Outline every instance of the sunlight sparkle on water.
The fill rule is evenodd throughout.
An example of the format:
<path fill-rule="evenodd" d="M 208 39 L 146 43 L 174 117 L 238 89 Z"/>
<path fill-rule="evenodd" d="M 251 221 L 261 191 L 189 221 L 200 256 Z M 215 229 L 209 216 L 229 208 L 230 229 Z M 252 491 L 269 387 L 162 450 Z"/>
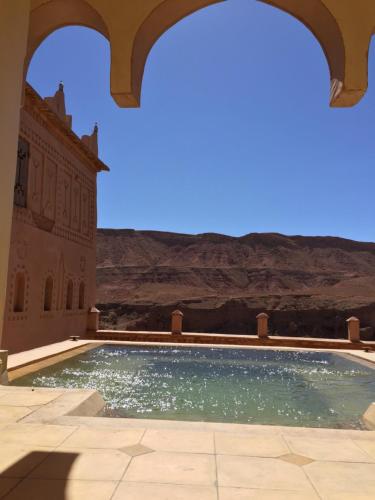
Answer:
<path fill-rule="evenodd" d="M 97 389 L 103 396 L 107 404 L 104 414 L 108 416 L 267 424 L 320 427 L 361 428 L 360 417 L 375 398 L 375 371 L 346 357 L 329 353 L 301 351 L 288 351 L 245 349 L 145 347 L 107 345 L 95 349 L 17 380 L 16 385 Z"/>

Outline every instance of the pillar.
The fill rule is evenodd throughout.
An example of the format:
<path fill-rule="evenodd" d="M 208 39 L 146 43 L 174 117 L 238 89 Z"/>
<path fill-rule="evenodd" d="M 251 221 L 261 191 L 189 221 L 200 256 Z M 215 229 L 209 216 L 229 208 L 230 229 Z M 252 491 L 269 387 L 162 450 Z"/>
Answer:
<path fill-rule="evenodd" d="M 268 338 L 268 322 L 269 316 L 265 313 L 261 313 L 256 316 L 257 321 L 257 334 L 259 338 Z"/>
<path fill-rule="evenodd" d="M 0 350 L 0 385 L 8 385 L 8 374 L 7 367 L 8 355 L 8 351 L 4 350 Z"/>
<path fill-rule="evenodd" d="M 352 342 L 359 342 L 360 340 L 360 321 L 358 318 L 354 317 L 350 317 L 347 321 L 348 329 L 348 340 Z"/>
<path fill-rule="evenodd" d="M 96 307 L 92 307 L 88 312 L 87 329 L 90 332 L 97 332 L 99 329 L 99 322 L 100 312 Z"/>
<path fill-rule="evenodd" d="M 22 97 L 24 60 L 26 53 L 30 6 L 30 0 L 0 0 L 0 174 L 1 178 L 0 185 L 0 225 L 1 229 L 0 250 L 0 345 L 1 347 L 5 307 L 9 253 L 13 207 L 13 200 L 20 116 L 20 109 Z"/>
<path fill-rule="evenodd" d="M 176 310 L 172 312 L 171 326 L 171 330 L 172 334 L 181 334 L 182 332 L 183 313 L 178 310 Z"/>

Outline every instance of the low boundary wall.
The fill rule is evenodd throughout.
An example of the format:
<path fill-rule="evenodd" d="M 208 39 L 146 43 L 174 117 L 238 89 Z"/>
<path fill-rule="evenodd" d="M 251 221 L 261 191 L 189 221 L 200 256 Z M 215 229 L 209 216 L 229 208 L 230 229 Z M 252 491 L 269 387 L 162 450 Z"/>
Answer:
<path fill-rule="evenodd" d="M 229 345 L 248 346 L 307 348 L 314 349 L 334 349 L 357 350 L 375 350 L 375 342 L 371 341 L 351 342 L 347 340 L 333 339 L 316 339 L 296 337 L 291 337 L 271 336 L 264 338 L 260 338 L 254 335 L 240 335 L 197 333 L 186 333 L 178 334 L 166 332 L 143 332 L 108 330 L 100 330 L 96 332 L 90 332 L 87 338 L 94 340 L 108 341 L 150 342 L 193 344 Z"/>

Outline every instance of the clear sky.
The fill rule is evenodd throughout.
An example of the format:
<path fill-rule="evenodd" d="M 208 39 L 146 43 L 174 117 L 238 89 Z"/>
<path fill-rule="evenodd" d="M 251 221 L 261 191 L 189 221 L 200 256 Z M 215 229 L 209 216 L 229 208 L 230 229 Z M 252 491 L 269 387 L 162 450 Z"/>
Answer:
<path fill-rule="evenodd" d="M 103 37 L 92 30 L 76 27 L 65 28 L 54 33 L 39 48 L 31 63 L 28 80 L 42 96 L 53 95 L 60 80 L 64 81 L 68 112 L 73 114 L 73 128 L 80 135 L 90 131 L 95 121 L 100 123 L 100 158 L 111 167 L 111 172 L 101 174 L 98 179 L 98 223 L 100 227 L 147 229 L 192 233 L 215 232 L 239 236 L 251 232 L 278 232 L 286 234 L 333 235 L 375 242 L 375 84 L 374 43 L 370 51 L 370 86 L 367 96 L 353 109 L 332 109 L 328 107 L 329 84 L 328 66 L 318 42 L 303 25 L 283 12 L 254 0 L 229 0 L 193 14 L 168 31 L 154 46 L 146 65 L 140 109 L 121 109 L 116 106 L 109 92 L 109 44 Z"/>

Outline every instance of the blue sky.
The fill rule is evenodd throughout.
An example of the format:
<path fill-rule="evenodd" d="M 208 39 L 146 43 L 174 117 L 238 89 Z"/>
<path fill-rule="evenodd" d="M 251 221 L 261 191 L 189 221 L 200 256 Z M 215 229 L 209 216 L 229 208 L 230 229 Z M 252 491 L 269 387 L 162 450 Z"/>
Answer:
<path fill-rule="evenodd" d="M 60 80 L 64 81 L 68 112 L 73 114 L 73 128 L 79 134 L 87 133 L 98 120 L 100 129 L 100 157 L 111 167 L 111 172 L 98 177 L 98 226 L 103 227 L 147 229 L 192 233 L 213 232 L 238 235 L 254 232 L 278 232 L 286 234 L 333 235 L 375 242 L 375 84 L 374 43 L 371 48 L 369 70 L 370 86 L 366 97 L 353 109 L 332 109 L 328 107 L 329 73 L 323 52 L 313 35 L 295 19 L 276 9 L 253 0 L 229 0 L 193 14 L 168 31 L 154 46 L 146 65 L 140 109 L 121 109 L 116 106 L 110 95 L 109 86 L 110 49 L 107 41 L 94 31 L 77 27 L 65 28 L 54 33 L 43 43 L 34 56 L 28 74 L 28 80 L 42 96 L 53 95 Z"/>

